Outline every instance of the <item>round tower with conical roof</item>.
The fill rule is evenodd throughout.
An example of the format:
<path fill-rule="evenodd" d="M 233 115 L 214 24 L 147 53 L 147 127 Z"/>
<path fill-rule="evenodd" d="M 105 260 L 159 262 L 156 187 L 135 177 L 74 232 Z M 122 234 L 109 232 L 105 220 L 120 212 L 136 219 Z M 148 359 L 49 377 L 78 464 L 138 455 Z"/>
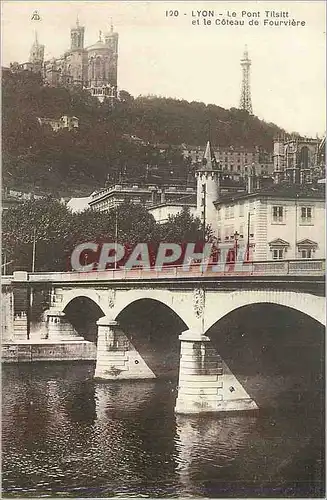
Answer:
<path fill-rule="evenodd" d="M 211 146 L 210 142 L 208 140 L 202 162 L 202 166 L 196 171 L 197 187 L 197 213 L 199 217 L 204 225 L 210 225 L 214 234 L 217 232 L 217 211 L 214 203 L 218 200 L 220 188 L 220 169 Z"/>

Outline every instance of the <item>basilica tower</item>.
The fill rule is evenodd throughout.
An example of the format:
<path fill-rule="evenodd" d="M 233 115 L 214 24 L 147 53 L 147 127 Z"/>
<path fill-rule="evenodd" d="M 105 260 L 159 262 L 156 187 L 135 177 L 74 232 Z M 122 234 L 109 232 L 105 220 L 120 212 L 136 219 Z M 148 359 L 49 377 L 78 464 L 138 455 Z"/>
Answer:
<path fill-rule="evenodd" d="M 88 90 L 101 101 L 108 98 L 113 103 L 117 97 L 117 79 L 118 57 L 118 33 L 114 32 L 112 24 L 109 32 L 102 33 L 100 30 L 98 42 L 87 48 L 88 60 Z"/>
<path fill-rule="evenodd" d="M 43 70 L 44 60 L 44 45 L 40 44 L 39 45 L 37 33 L 35 30 L 35 39 L 33 44 L 31 48 L 29 62 L 31 63 L 33 72 L 38 72 L 42 74 Z"/>
<path fill-rule="evenodd" d="M 80 26 L 79 19 L 77 18 L 75 27 L 71 28 L 71 50 L 80 50 L 84 49 L 84 40 L 85 28 L 84 26 Z"/>
<path fill-rule="evenodd" d="M 65 79 L 65 83 L 73 85 L 84 86 L 87 82 L 87 53 L 84 47 L 84 41 L 85 27 L 80 25 L 78 17 L 75 26 L 71 28 L 71 50 L 65 53 L 65 60 L 64 64 L 66 77 Z"/>
<path fill-rule="evenodd" d="M 104 34 L 104 42 L 108 47 L 110 52 L 110 56 L 109 69 L 108 79 L 111 85 L 117 87 L 117 82 L 118 60 L 118 33 L 114 31 L 112 21 L 110 25 L 110 30 Z"/>

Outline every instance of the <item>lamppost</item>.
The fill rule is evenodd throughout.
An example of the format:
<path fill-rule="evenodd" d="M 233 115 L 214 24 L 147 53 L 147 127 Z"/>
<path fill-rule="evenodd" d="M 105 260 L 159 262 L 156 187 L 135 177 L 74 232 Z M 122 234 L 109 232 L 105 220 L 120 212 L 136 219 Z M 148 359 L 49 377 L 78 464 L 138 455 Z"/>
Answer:
<path fill-rule="evenodd" d="M 235 257 L 235 262 L 237 261 L 238 249 L 238 242 L 239 234 L 236 230 L 234 233 L 234 239 L 235 243 L 234 247 Z"/>
<path fill-rule="evenodd" d="M 246 260 L 249 261 L 250 259 L 250 236 L 254 236 L 252 235 L 250 234 L 250 230 L 251 216 L 255 214 L 250 213 L 250 211 L 248 212 L 247 229 L 247 246 L 246 253 L 247 251 L 247 256 Z"/>
<path fill-rule="evenodd" d="M 118 235 L 118 206 L 116 207 L 115 222 L 115 255 L 114 268 L 116 271 L 117 267 L 117 253 Z"/>
<path fill-rule="evenodd" d="M 34 228 L 33 232 L 32 249 L 32 269 L 31 269 L 33 274 L 35 272 L 35 268 L 36 252 L 36 228 Z"/>
<path fill-rule="evenodd" d="M 294 243 L 294 259 L 297 259 L 297 241 L 298 223 L 298 199 L 299 195 L 300 194 L 296 193 L 295 198 L 295 222 Z"/>
<path fill-rule="evenodd" d="M 30 338 L 31 322 L 32 309 L 34 300 L 33 291 L 32 285 L 29 283 L 27 283 L 27 309 L 26 313 L 27 319 L 27 340 L 31 339 Z M 33 273 L 35 272 L 36 254 L 36 228 L 33 229 L 32 248 L 32 255 L 31 272 Z"/>
<path fill-rule="evenodd" d="M 204 183 L 202 187 L 203 197 L 203 241 L 205 244 L 206 238 L 206 186 Z"/>

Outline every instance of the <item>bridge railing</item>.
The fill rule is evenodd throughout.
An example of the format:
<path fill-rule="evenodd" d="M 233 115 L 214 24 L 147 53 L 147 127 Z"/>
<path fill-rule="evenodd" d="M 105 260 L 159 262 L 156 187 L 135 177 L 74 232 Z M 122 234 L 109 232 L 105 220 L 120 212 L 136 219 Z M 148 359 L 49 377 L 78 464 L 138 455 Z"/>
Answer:
<path fill-rule="evenodd" d="M 289 274 L 297 274 L 298 272 L 311 274 L 309 273 L 324 273 L 325 271 L 325 261 L 317 260 L 300 260 L 296 261 L 289 261 L 288 275 Z"/>
<path fill-rule="evenodd" d="M 191 264 L 187 270 L 181 266 L 168 266 L 161 269 L 152 268 L 150 269 L 133 269 L 129 270 L 122 268 L 115 270 L 80 272 L 55 272 L 35 273 L 17 272 L 12 276 L 2 276 L 2 283 L 5 284 L 14 281 L 47 282 L 71 282 L 94 281 L 123 280 L 158 279 L 180 279 L 178 278 L 216 277 L 265 276 L 324 276 L 325 272 L 325 260 L 296 260 L 274 261 L 255 261 L 237 266 L 233 263 L 225 265 L 215 269 L 212 265 L 208 265 L 208 269 L 202 269 L 200 264 Z"/>

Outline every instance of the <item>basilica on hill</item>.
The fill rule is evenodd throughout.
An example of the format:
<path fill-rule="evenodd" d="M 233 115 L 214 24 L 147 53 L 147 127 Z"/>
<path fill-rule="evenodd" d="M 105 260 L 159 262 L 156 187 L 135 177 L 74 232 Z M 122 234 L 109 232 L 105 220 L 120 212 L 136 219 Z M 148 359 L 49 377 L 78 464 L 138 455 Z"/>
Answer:
<path fill-rule="evenodd" d="M 52 86 L 79 86 L 87 90 L 101 101 L 107 98 L 114 100 L 117 96 L 117 77 L 118 55 L 118 33 L 114 31 L 112 23 L 106 32 L 99 32 L 99 38 L 96 43 L 88 47 L 84 46 L 85 27 L 80 25 L 78 18 L 75 26 L 71 28 L 70 37 L 71 42 L 70 47 L 62 56 L 44 61 L 44 52 L 45 46 L 39 43 L 37 33 L 35 33 L 35 39 L 30 52 L 29 61 L 18 65 L 20 69 L 41 73 L 46 84 Z M 17 63 L 13 63 L 10 68 L 14 70 Z"/>

